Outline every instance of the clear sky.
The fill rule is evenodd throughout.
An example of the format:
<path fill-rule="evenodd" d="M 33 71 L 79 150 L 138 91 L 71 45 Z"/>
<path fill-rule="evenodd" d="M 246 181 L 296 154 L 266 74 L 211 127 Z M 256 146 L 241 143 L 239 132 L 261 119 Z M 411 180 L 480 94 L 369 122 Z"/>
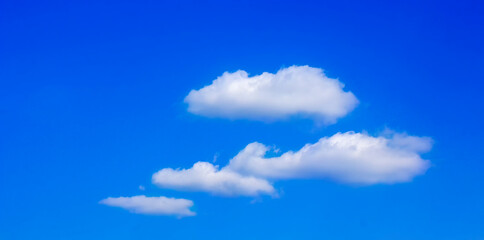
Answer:
<path fill-rule="evenodd" d="M 484 4 L 480 1 L 212 1 L 46 1 L 0 0 L 0 239 L 332 239 L 439 239 L 484 239 L 484 141 L 483 134 Z M 375 147 L 351 155 L 356 148 L 333 148 L 331 140 L 339 136 L 352 137 L 357 147 L 375 139 Z M 134 196 L 145 196 L 163 209 L 148 208 L 143 211 L 115 205 Z M 233 80 L 248 81 L 266 79 L 268 87 L 251 92 L 241 87 L 227 95 Z M 182 169 L 196 170 L 193 164 L 200 161 L 214 169 L 215 180 Z M 235 158 L 244 149 L 264 146 L 271 150 L 266 155 Z M 171 215 L 157 199 L 162 195 L 183 205 Z M 281 165 L 278 157 L 289 150 L 298 154 L 288 156 L 289 165 Z M 319 89 L 326 89 L 333 82 L 330 99 Z M 224 73 L 226 84 L 212 82 Z M 298 151 L 307 144 L 311 144 L 307 154 Z M 303 165 L 294 164 L 300 153 Z M 209 93 L 201 91 L 205 86 L 212 87 Z M 280 71 L 287 70 L 290 77 L 284 77 Z M 211 103 L 212 92 L 219 94 Z M 333 155 L 338 161 L 328 164 Z"/>

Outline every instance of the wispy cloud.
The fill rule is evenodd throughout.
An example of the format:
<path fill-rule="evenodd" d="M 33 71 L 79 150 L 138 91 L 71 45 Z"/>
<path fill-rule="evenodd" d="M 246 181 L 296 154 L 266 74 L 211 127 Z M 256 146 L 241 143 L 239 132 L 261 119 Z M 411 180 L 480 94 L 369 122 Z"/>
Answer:
<path fill-rule="evenodd" d="M 179 217 L 193 216 L 197 214 L 188 209 L 193 206 L 193 201 L 185 199 L 169 198 L 161 196 L 162 197 L 147 197 L 143 195 L 138 196 L 126 197 L 115 197 L 117 198 L 110 197 L 100 201 L 100 203 L 105 205 L 123 208 L 128 210 L 133 213 L 155 215 L 171 215 Z"/>
<path fill-rule="evenodd" d="M 322 69 L 305 66 L 293 66 L 279 70 L 276 74 L 265 72 L 257 76 L 249 77 L 247 72 L 240 70 L 233 73 L 226 72 L 215 80 L 209 85 L 197 90 L 192 90 L 184 100 L 188 105 L 188 111 L 194 114 L 212 117 L 217 117 L 233 119 L 274 120 L 284 119 L 293 116 L 311 118 L 319 122 L 334 123 L 337 119 L 346 115 L 356 107 L 358 101 L 352 93 L 343 91 L 344 85 L 336 79 L 329 78 L 324 74 Z"/>

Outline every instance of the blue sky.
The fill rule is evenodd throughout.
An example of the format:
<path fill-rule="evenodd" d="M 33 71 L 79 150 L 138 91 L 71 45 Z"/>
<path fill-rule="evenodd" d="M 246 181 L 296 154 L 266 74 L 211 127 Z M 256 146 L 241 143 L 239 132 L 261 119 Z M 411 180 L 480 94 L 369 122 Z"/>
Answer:
<path fill-rule="evenodd" d="M 315 1 L 190 2 L 128 1 L 32 1 L 0 1 L 0 239 L 440 239 L 484 239 L 483 115 L 484 5 L 478 1 L 403 1 L 399 2 Z M 373 138 L 389 130 L 402 134 L 432 138 L 432 150 L 417 155 L 431 164 L 421 173 L 411 175 L 409 180 L 390 183 L 388 178 L 382 177 L 372 184 L 362 184 L 362 178 L 348 184 L 348 176 L 332 172 L 305 178 L 302 170 L 291 177 L 271 177 L 250 169 L 260 180 L 270 182 L 278 196 L 264 194 L 249 196 L 215 194 L 192 185 L 189 191 L 153 184 L 152 175 L 163 168 L 190 169 L 197 161 L 210 162 L 223 167 L 251 142 L 258 142 L 281 151 L 268 154 L 275 157 L 333 135 L 352 131 Z M 324 70 L 325 77 L 345 84 L 344 91 L 355 95 L 359 102 L 331 124 L 298 114 L 268 120 L 246 109 L 247 116 L 225 115 L 211 105 L 197 113 L 186 111 L 192 103 L 186 99 L 191 90 L 200 90 L 225 72 L 247 71 L 249 78 L 266 72 L 275 73 L 290 66 L 306 66 Z M 197 215 L 180 218 L 174 216 L 140 214 L 98 203 L 107 197 L 137 196 L 162 197 L 193 200 L 192 210 Z M 206 116 L 214 108 L 217 116 Z"/>

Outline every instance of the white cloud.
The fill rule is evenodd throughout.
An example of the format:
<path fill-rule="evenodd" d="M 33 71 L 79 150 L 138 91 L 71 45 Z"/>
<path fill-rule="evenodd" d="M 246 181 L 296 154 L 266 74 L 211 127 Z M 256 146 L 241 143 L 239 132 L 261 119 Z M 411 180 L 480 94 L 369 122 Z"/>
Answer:
<path fill-rule="evenodd" d="M 338 133 L 330 137 L 324 137 L 314 144 L 307 144 L 298 151 L 289 151 L 277 157 L 264 157 L 270 149 L 278 150 L 256 142 L 249 144 L 232 159 L 226 167 L 220 168 L 207 162 L 198 162 L 188 169 L 179 169 L 165 168 L 154 174 L 152 178 L 153 183 L 163 188 L 180 190 L 209 192 L 216 195 L 235 196 L 241 196 L 276 195 L 276 191 L 270 182 L 283 179 L 328 179 L 344 183 L 368 185 L 382 183 L 387 184 L 410 181 L 416 176 L 424 173 L 430 167 L 430 162 L 421 158 L 420 153 L 429 151 L 432 145 L 432 140 L 427 137 L 419 137 L 389 132 L 375 138 L 365 133 L 345 132 L 347 133 Z"/>
<path fill-rule="evenodd" d="M 273 179 L 316 178 L 325 178 L 347 183 L 366 184 L 408 182 L 414 177 L 424 173 L 429 167 L 430 163 L 420 157 L 419 153 L 430 150 L 432 143 L 431 138 L 410 136 L 402 134 L 392 134 L 388 136 L 373 137 L 362 133 L 347 132 L 335 134 L 331 137 L 324 137 L 314 144 L 307 144 L 297 152 L 289 151 L 278 157 L 264 158 L 270 147 L 256 142 L 250 144 L 231 160 L 226 168 L 244 175 L 256 176 L 262 178 Z"/>
<path fill-rule="evenodd" d="M 188 111 L 192 113 L 205 116 L 235 119 L 271 120 L 284 119 L 294 115 L 313 119 L 319 122 L 332 123 L 351 112 L 359 102 L 351 92 L 343 92 L 344 85 L 336 79 L 327 78 L 322 69 L 305 66 L 292 66 L 280 70 L 274 74 L 265 72 L 260 75 L 249 77 L 247 72 L 240 70 L 233 73 L 226 72 L 208 85 L 199 90 L 192 90 L 184 100 L 188 105 Z"/>
<path fill-rule="evenodd" d="M 262 194 L 267 194 L 271 195 L 275 193 L 273 186 L 266 180 L 250 176 L 244 176 L 232 171 L 225 169 L 219 170 L 218 167 L 206 162 L 196 162 L 191 169 L 176 169 L 166 168 L 159 171 L 152 176 L 152 182 L 160 187 L 172 189 L 191 191 L 198 191 L 209 192 L 216 195 L 232 196 L 236 196 L 240 195 L 245 196 L 254 196 Z"/>
<path fill-rule="evenodd" d="M 110 197 L 100 201 L 100 203 L 110 206 L 119 207 L 126 209 L 134 213 L 156 215 L 172 215 L 180 217 L 191 216 L 197 215 L 196 213 L 191 211 L 189 208 L 193 206 L 193 202 L 191 200 L 183 199 L 169 198 L 161 196 L 162 197 L 147 197 L 143 195 L 138 196 L 128 197 L 120 197 L 114 198 Z"/>

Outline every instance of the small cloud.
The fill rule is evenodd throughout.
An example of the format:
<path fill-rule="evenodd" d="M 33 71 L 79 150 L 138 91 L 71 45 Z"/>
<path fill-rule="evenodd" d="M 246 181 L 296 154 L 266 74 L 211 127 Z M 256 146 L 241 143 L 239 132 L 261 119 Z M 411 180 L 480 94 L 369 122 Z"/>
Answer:
<path fill-rule="evenodd" d="M 280 152 L 280 149 L 275 147 L 274 145 L 273 150 L 273 151 L 276 155 L 277 154 Z"/>
<path fill-rule="evenodd" d="M 188 169 L 177 169 L 165 168 L 152 175 L 152 182 L 158 186 L 164 188 L 180 190 L 208 192 L 216 195 L 231 196 L 256 196 L 262 194 L 266 194 L 271 195 L 275 193 L 275 189 L 273 187 L 267 180 L 250 176 L 243 176 L 236 172 L 225 169 L 219 170 L 219 167 L 207 162 L 198 162 Z"/>
<path fill-rule="evenodd" d="M 183 199 L 169 198 L 161 196 L 162 197 L 147 197 L 143 195 L 138 196 L 128 197 L 115 197 L 117 198 L 110 197 L 102 200 L 98 203 L 102 204 L 115 207 L 119 207 L 130 211 L 131 212 L 139 214 L 160 215 L 171 215 L 179 217 L 193 216 L 197 214 L 188 209 L 193 206 L 193 202 L 191 200 Z"/>
<path fill-rule="evenodd" d="M 214 80 L 211 85 L 206 86 L 198 90 L 191 90 L 185 99 L 190 113 L 210 117 L 216 117 L 232 119 L 246 119 L 268 121 L 284 119 L 293 116 L 298 116 L 313 119 L 318 122 L 329 124 L 346 115 L 354 109 L 359 102 L 353 93 L 343 91 L 344 84 L 336 79 L 328 78 L 321 69 L 307 66 L 292 66 L 280 70 L 274 74 L 265 72 L 259 75 L 249 77 L 247 72 L 240 70 L 233 73 L 226 72 L 221 76 Z"/>
<path fill-rule="evenodd" d="M 143 185 L 139 185 L 139 190 L 144 191 L 145 189 L 145 188 Z"/>
<path fill-rule="evenodd" d="M 213 158 L 212 163 L 216 163 L 219 157 L 219 153 L 216 153 Z"/>

